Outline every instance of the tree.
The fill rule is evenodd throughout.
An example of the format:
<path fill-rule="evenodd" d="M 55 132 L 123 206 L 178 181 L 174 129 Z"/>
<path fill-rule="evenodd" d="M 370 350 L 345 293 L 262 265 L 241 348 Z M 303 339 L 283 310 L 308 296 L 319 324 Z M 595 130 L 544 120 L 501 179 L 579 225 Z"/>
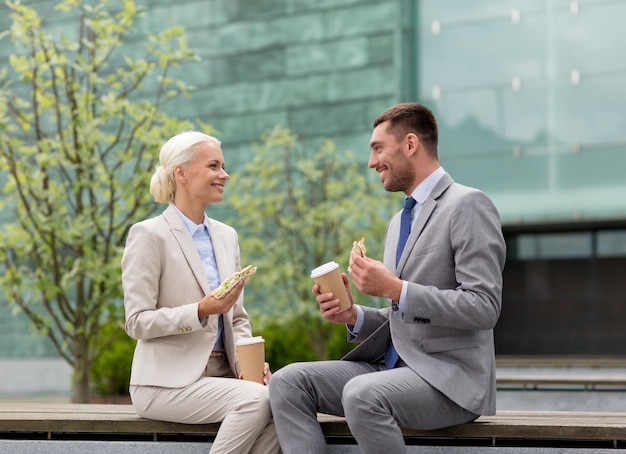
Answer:
<path fill-rule="evenodd" d="M 121 306 L 120 261 L 126 234 L 130 224 L 155 212 L 159 208 L 150 198 L 148 186 L 150 175 L 156 164 L 159 148 L 165 139 L 193 125 L 167 115 L 162 109 L 166 103 L 189 92 L 190 88 L 169 74 L 180 65 L 197 59 L 195 53 L 187 47 L 183 28 L 174 26 L 158 34 L 147 36 L 144 55 L 131 58 L 124 50 L 124 38 L 131 33 L 133 22 L 142 12 L 133 1 L 122 0 L 114 10 L 105 0 L 91 5 L 78 0 L 64 0 L 55 5 L 62 15 L 68 15 L 77 28 L 55 34 L 49 32 L 36 10 L 16 2 L 8 2 L 12 20 L 11 30 L 3 38 L 12 40 L 11 69 L 4 69 L 0 75 L 0 140 L 1 166 L 6 182 L 0 208 L 13 214 L 0 233 L 0 259 L 5 269 L 0 280 L 6 299 L 27 316 L 36 332 L 49 338 L 59 353 L 73 368 L 75 402 L 88 402 L 90 397 L 89 382 L 91 364 L 107 347 L 101 338 L 104 327 L 124 320 Z"/>
<path fill-rule="evenodd" d="M 391 200 L 378 181 L 368 180 L 368 169 L 350 152 L 338 152 L 333 141 L 323 140 L 311 150 L 292 130 L 276 127 L 263 136 L 262 143 L 254 146 L 253 156 L 240 173 L 234 175 L 229 184 L 234 188 L 229 199 L 237 214 L 229 222 L 239 230 L 243 264 L 252 263 L 258 267 L 258 272 L 246 285 L 247 305 L 261 327 L 276 323 L 278 317 L 282 326 L 294 322 L 298 326 L 306 326 L 302 338 L 308 339 L 317 359 L 326 359 L 328 355 L 328 343 L 335 326 L 322 319 L 311 291 L 310 270 L 330 260 L 337 261 L 345 272 L 353 241 L 365 236 L 369 256 L 381 259 L 382 239 L 390 213 L 398 204 Z M 354 296 L 356 301 L 371 305 L 380 304 L 380 299 L 369 298 L 355 291 Z"/>

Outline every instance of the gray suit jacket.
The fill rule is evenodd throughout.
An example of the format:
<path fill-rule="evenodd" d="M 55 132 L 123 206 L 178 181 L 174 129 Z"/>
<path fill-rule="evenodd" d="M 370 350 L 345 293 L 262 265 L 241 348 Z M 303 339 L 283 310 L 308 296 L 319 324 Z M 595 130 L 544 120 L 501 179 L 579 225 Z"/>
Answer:
<path fill-rule="evenodd" d="M 505 261 L 505 247 L 498 212 L 488 197 L 480 191 L 456 183 L 446 173 L 437 184 L 419 212 L 397 268 L 395 259 L 400 226 L 400 212 L 392 218 L 387 227 L 384 256 L 385 265 L 408 284 L 405 312 L 364 307 L 364 324 L 358 336 L 351 340 L 361 343 L 342 359 L 377 362 L 385 353 L 390 335 L 399 354 L 406 364 L 429 383 L 463 408 L 478 414 L 495 414 L 495 359 L 493 331 L 501 310 L 502 273 Z"/>
<path fill-rule="evenodd" d="M 131 227 L 122 259 L 122 278 L 126 319 L 126 331 L 132 337 L 138 340 L 133 359 L 130 384 L 178 388 L 186 386 L 196 381 L 204 374 L 210 354 L 215 343 L 218 326 L 218 315 L 212 315 L 200 321 L 198 317 L 198 302 L 211 290 L 198 252 L 190 234 L 175 208 L 171 204 L 160 216 L 137 223 Z M 213 219 L 209 219 L 209 229 L 221 281 L 240 268 L 238 238 L 234 229 Z M 238 375 L 239 369 L 235 352 L 235 343 L 238 338 L 252 337 L 248 316 L 243 306 L 243 291 L 234 307 L 224 315 L 223 343 L 233 372 Z"/>

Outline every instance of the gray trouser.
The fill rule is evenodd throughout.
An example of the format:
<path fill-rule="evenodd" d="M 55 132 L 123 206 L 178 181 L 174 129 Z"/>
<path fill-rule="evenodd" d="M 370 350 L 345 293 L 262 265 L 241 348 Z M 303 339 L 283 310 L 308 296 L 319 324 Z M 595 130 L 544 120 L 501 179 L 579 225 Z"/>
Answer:
<path fill-rule="evenodd" d="M 472 421 L 479 416 L 460 407 L 427 383 L 409 367 L 399 367 L 387 371 L 383 365 L 346 361 L 323 361 L 291 364 L 274 373 L 269 383 L 272 412 L 281 448 L 284 454 L 317 454 L 326 452 L 326 442 L 317 419 L 317 412 L 345 417 L 351 432 L 363 453 L 380 454 L 406 453 L 406 448 L 400 427 L 427 430 L 431 430 Z"/>

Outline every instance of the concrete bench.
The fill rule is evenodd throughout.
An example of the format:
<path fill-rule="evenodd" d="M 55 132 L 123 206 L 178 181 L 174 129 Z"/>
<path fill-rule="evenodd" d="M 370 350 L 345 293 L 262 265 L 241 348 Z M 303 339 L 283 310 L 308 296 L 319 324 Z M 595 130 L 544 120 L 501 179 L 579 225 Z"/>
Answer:
<path fill-rule="evenodd" d="M 555 388 L 560 389 L 581 389 L 585 390 L 604 389 L 622 390 L 626 389 L 626 375 L 621 376 L 615 375 L 580 375 L 582 374 L 570 375 L 549 374 L 544 375 L 538 374 L 518 374 L 514 375 L 501 375 L 497 377 L 497 383 L 498 389 L 502 389 L 520 387 L 523 389 Z"/>
<path fill-rule="evenodd" d="M 5 440 L 117 440 L 151 442 L 172 441 L 212 441 L 220 424 L 191 425 L 150 420 L 138 417 L 130 405 L 0 402 L 0 443 Z M 503 411 L 494 416 L 482 416 L 475 422 L 432 431 L 403 429 L 407 445 L 435 446 L 488 446 L 492 447 L 527 446 L 534 448 L 561 446 L 574 447 L 591 444 L 608 449 L 626 448 L 626 413 Z M 354 445 L 354 441 L 343 418 L 320 414 L 319 419 L 329 444 Z M 342 449 L 340 452 L 357 452 Z"/>
<path fill-rule="evenodd" d="M 626 357 L 622 356 L 555 356 L 543 355 L 539 356 L 513 355 L 496 355 L 496 367 L 547 367 L 552 368 L 557 367 L 568 368 L 575 367 L 598 368 L 622 368 L 626 367 Z"/>
<path fill-rule="evenodd" d="M 496 356 L 497 372 L 496 376 L 498 389 L 516 389 L 533 390 L 537 389 L 598 390 L 606 390 L 619 391 L 626 390 L 626 357 L 593 357 L 511 356 L 501 356 Z"/>

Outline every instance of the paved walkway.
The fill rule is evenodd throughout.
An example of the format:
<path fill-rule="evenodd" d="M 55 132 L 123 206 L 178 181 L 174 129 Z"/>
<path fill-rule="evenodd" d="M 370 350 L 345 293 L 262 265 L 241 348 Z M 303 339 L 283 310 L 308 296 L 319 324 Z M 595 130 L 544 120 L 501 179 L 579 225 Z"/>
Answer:
<path fill-rule="evenodd" d="M 133 442 L 70 442 L 58 441 L 54 442 L 38 441 L 12 441 L 0 440 L 0 454 L 81 454 L 85 453 L 94 454 L 208 454 L 211 444 L 202 443 L 150 442 L 151 443 Z M 500 454 L 563 454 L 575 452 L 577 454 L 616 454 L 616 449 L 578 448 L 574 450 L 567 448 L 555 448 L 499 447 L 495 448 L 456 446 L 408 446 L 406 454 L 483 454 L 487 453 Z M 349 445 L 330 445 L 327 454 L 359 454 L 360 451 L 357 446 Z"/>

